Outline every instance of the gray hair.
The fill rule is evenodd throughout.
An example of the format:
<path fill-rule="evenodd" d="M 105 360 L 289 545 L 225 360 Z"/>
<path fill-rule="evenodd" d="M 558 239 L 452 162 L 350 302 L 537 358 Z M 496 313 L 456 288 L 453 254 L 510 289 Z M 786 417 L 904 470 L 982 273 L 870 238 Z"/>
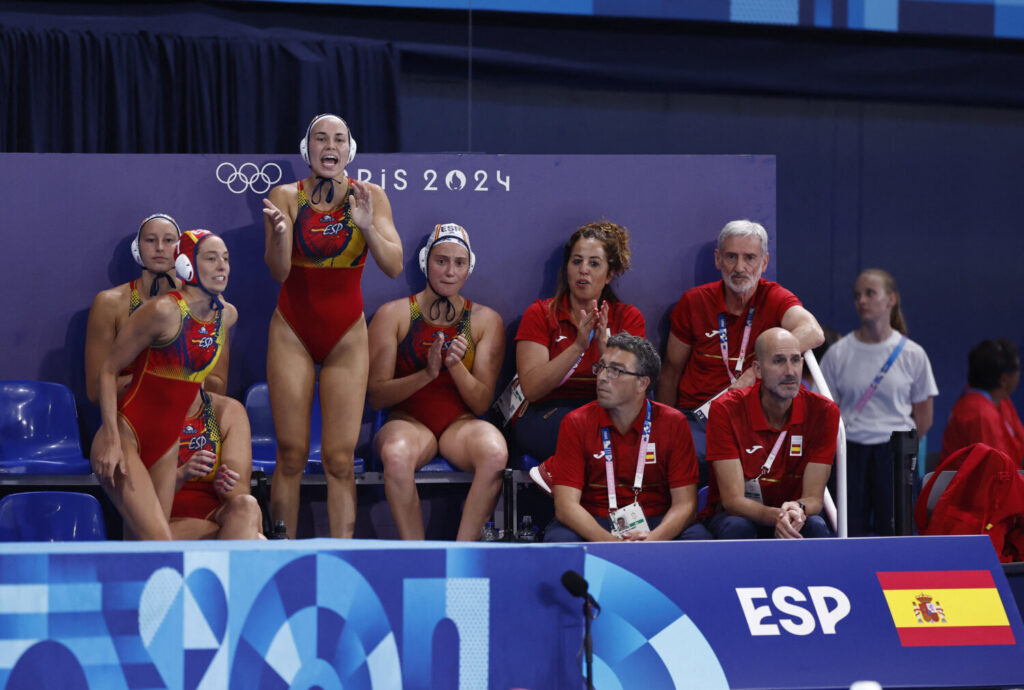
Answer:
<path fill-rule="evenodd" d="M 765 229 L 761 224 L 744 219 L 742 220 L 735 220 L 727 223 L 719 233 L 717 244 L 717 248 L 720 253 L 723 250 L 725 241 L 732 237 L 756 237 L 760 242 L 763 256 L 768 253 L 768 237 Z"/>
<path fill-rule="evenodd" d="M 654 347 L 646 338 L 632 335 L 626 332 L 622 332 L 608 338 L 605 348 L 615 348 L 632 354 L 636 357 L 638 373 L 650 379 L 648 387 L 657 380 L 661 365 L 661 359 Z"/>

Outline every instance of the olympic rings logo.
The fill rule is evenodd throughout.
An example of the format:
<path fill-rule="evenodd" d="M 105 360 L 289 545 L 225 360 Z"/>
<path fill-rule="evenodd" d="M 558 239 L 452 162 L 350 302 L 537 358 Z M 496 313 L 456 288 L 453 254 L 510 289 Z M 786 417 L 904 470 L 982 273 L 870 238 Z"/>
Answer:
<path fill-rule="evenodd" d="M 226 185 L 230 191 L 236 194 L 241 194 L 248 190 L 260 195 L 267 193 L 271 187 L 282 179 L 282 171 L 276 163 L 268 162 L 261 169 L 256 163 L 246 162 L 237 167 L 232 162 L 222 162 L 216 169 L 216 176 L 218 181 Z"/>

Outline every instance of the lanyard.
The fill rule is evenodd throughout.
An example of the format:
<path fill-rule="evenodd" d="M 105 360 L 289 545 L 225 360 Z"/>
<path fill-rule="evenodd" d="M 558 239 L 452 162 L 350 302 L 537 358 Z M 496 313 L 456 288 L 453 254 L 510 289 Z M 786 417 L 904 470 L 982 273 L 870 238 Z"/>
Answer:
<path fill-rule="evenodd" d="M 903 335 L 899 342 L 883 365 L 882 367 L 856 405 L 855 409 L 857 413 L 861 412 L 876 391 L 880 383 L 901 352 L 907 340 L 907 336 Z"/>
<path fill-rule="evenodd" d="M 773 447 L 764 464 L 762 465 L 759 477 L 764 477 L 768 475 L 782 444 L 783 440 L 787 433 L 787 430 L 783 430 L 778 437 Z"/>
<path fill-rule="evenodd" d="M 639 447 L 633 488 L 635 497 L 639 494 L 642 486 L 646 457 L 646 453 L 652 429 L 652 406 L 650 400 L 646 400 L 646 413 Z M 605 458 L 606 479 L 610 512 L 614 512 L 618 507 L 616 493 L 616 485 L 609 427 L 601 428 L 603 450 Z"/>
<path fill-rule="evenodd" d="M 728 338 L 726 324 L 726 318 L 724 313 L 720 313 L 718 317 L 719 319 L 719 327 L 720 345 L 722 356 L 724 362 L 731 382 L 735 382 L 737 379 L 729 365 L 728 344 Z M 754 308 L 752 305 L 748 313 L 741 343 L 741 348 L 737 360 L 735 368 L 735 372 L 742 372 L 745 357 L 750 337 L 754 312 Z"/>
<path fill-rule="evenodd" d="M 588 351 L 593 339 L 593 330 L 591 330 L 587 346 L 570 369 L 565 375 L 556 388 L 562 386 L 575 372 Z"/>

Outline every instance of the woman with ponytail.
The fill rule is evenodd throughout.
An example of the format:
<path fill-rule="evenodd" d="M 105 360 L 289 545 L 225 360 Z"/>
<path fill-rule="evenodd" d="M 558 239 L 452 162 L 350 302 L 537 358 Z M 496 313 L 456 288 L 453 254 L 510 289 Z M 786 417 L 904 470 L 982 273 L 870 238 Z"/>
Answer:
<path fill-rule="evenodd" d="M 591 370 L 602 354 L 608 337 L 623 332 L 646 338 L 645 319 L 637 308 L 620 300 L 611 284 L 630 268 L 629 232 L 625 227 L 603 220 L 582 225 L 571 236 L 563 249 L 563 256 L 555 297 L 536 301 L 525 311 L 515 338 L 518 382 L 525 402 L 513 417 L 513 438 L 518 449 L 542 461 L 554 454 L 560 422 L 571 411 L 596 399 L 596 379 Z"/>
<path fill-rule="evenodd" d="M 862 325 L 835 343 L 826 353 L 821 364 L 822 372 L 840 410 L 846 428 L 849 536 L 890 535 L 894 533 L 892 503 L 893 453 L 888 442 L 892 432 L 916 429 L 919 437 L 924 437 L 933 421 L 933 398 L 938 391 L 927 355 L 921 346 L 908 338 L 899 292 L 893 277 L 884 270 L 872 268 L 861 272 L 854 284 L 854 305 Z"/>

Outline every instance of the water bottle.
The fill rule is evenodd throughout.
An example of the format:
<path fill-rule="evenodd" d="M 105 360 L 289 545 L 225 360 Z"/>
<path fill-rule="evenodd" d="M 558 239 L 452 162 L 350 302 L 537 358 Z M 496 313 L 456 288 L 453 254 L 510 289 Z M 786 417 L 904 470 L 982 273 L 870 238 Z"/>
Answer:
<path fill-rule="evenodd" d="M 481 541 L 486 542 L 498 542 L 501 538 L 500 532 L 496 529 L 493 521 L 488 521 L 482 529 L 481 532 Z"/>
<path fill-rule="evenodd" d="M 269 540 L 270 539 L 287 539 L 286 528 L 285 522 L 282 520 L 275 521 Z"/>
<path fill-rule="evenodd" d="M 516 535 L 516 541 L 526 543 L 533 543 L 538 541 L 537 531 L 532 522 L 532 517 L 529 515 L 524 515 Z"/>

